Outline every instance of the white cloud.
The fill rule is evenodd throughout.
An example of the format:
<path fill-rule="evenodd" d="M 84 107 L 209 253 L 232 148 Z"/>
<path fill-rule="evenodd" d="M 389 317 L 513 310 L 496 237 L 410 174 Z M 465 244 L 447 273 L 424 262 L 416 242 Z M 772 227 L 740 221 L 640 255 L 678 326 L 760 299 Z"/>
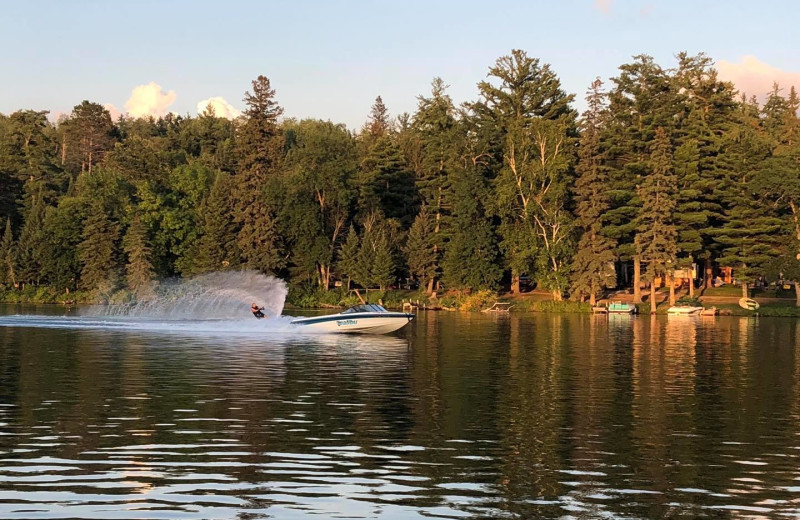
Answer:
<path fill-rule="evenodd" d="M 120 117 L 121 113 L 116 107 L 113 103 L 107 103 L 103 105 L 105 109 L 109 111 L 112 120 L 115 121 Z"/>
<path fill-rule="evenodd" d="M 602 12 L 607 15 L 611 13 L 613 0 L 595 0 L 594 7 Z"/>
<path fill-rule="evenodd" d="M 783 94 L 787 96 L 791 85 L 800 88 L 800 72 L 785 71 L 760 61 L 754 55 L 746 55 L 741 58 L 741 61 L 737 63 L 720 60 L 717 64 L 720 79 L 733 82 L 736 87 L 740 92 L 745 93 L 749 96 L 755 95 L 758 99 L 763 101 L 772 89 L 773 83 L 777 82 L 783 90 Z"/>
<path fill-rule="evenodd" d="M 234 119 L 241 115 L 241 112 L 234 107 L 222 97 L 218 96 L 216 97 L 212 97 L 198 102 L 197 109 L 198 114 L 201 114 L 209 107 L 213 109 L 216 116 L 229 119 Z"/>
<path fill-rule="evenodd" d="M 133 90 L 130 97 L 126 102 L 124 106 L 127 113 L 134 118 L 150 116 L 157 117 L 166 116 L 168 107 L 173 104 L 177 96 L 173 90 L 166 92 L 163 91 L 161 86 L 156 83 L 151 81 L 150 83 L 137 86 Z"/>

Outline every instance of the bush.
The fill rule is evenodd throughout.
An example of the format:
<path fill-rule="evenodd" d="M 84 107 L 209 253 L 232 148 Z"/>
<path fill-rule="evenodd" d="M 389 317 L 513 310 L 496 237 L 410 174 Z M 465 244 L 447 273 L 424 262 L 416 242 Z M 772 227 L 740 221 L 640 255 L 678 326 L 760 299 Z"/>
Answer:
<path fill-rule="evenodd" d="M 474 293 L 464 296 L 458 306 L 459 310 L 464 311 L 479 311 L 494 303 L 497 299 L 497 295 L 494 291 L 488 290 L 481 290 Z"/>
<path fill-rule="evenodd" d="M 697 306 L 702 306 L 701 301 L 697 298 L 687 296 L 683 296 L 676 301 L 676 305 Z"/>

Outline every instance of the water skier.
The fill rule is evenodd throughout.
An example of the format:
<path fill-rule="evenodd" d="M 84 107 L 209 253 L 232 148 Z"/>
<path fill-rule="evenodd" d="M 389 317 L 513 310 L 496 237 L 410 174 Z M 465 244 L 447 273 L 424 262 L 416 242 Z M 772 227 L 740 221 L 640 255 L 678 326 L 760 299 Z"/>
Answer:
<path fill-rule="evenodd" d="M 251 311 L 253 314 L 257 319 L 261 319 L 266 317 L 266 315 L 262 312 L 264 308 L 262 307 L 260 308 L 256 302 L 253 302 L 251 306 Z"/>

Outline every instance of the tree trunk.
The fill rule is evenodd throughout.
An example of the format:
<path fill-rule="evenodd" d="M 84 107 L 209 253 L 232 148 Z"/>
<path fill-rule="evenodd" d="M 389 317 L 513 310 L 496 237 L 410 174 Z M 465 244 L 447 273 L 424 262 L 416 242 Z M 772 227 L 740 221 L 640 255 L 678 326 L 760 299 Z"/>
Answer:
<path fill-rule="evenodd" d="M 651 314 L 655 314 L 657 305 L 656 300 L 656 290 L 654 281 L 650 281 L 650 312 Z"/>
<path fill-rule="evenodd" d="M 634 283 L 633 281 L 634 288 L 634 303 L 642 303 L 641 294 L 641 260 L 639 256 L 634 256 Z"/>
<path fill-rule="evenodd" d="M 563 301 L 562 291 L 560 290 L 553 290 L 552 292 L 554 302 L 555 301 Z"/>
<path fill-rule="evenodd" d="M 796 307 L 800 307 L 800 284 L 796 281 L 794 282 L 793 283 L 794 287 L 796 296 Z"/>
<path fill-rule="evenodd" d="M 710 258 L 705 260 L 705 288 L 713 288 L 713 270 L 711 260 Z"/>
<path fill-rule="evenodd" d="M 694 298 L 694 288 L 695 290 L 694 283 L 694 269 L 690 269 L 689 286 L 689 296 L 690 298 Z"/>
<path fill-rule="evenodd" d="M 512 294 L 520 294 L 520 278 L 519 274 L 512 270 L 512 277 L 511 290 Z"/>
<path fill-rule="evenodd" d="M 435 278 L 431 277 L 428 282 L 427 286 L 426 291 L 427 294 L 431 294 L 434 292 L 434 288 Z"/>
<path fill-rule="evenodd" d="M 589 302 L 592 307 L 595 307 L 596 305 L 596 297 L 594 291 L 591 291 L 589 297 Z M 800 296 L 797 297 L 800 298 Z"/>
<path fill-rule="evenodd" d="M 669 284 L 669 306 L 675 306 L 676 302 L 674 283 L 674 278 L 672 274 L 668 274 L 667 281 Z"/>
<path fill-rule="evenodd" d="M 743 281 L 741 282 L 742 290 L 742 297 L 744 298 L 748 298 L 748 283 Z"/>
<path fill-rule="evenodd" d="M 321 284 L 325 291 L 328 291 L 330 286 L 330 268 L 324 265 L 320 265 L 321 280 Z"/>

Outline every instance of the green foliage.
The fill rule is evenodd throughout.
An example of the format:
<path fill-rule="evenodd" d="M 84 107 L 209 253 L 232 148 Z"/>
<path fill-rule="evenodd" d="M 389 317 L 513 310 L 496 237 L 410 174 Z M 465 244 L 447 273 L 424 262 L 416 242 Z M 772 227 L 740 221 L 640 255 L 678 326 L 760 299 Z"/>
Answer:
<path fill-rule="evenodd" d="M 139 216 L 134 216 L 123 240 L 123 248 L 128 260 L 125 268 L 127 285 L 129 289 L 135 293 L 138 299 L 147 299 L 155 296 L 152 281 L 154 277 L 153 268 L 150 258 L 151 252 L 148 242 L 147 229 Z"/>
<path fill-rule="evenodd" d="M 12 284 L 16 283 L 15 268 L 16 250 L 13 237 L 10 218 L 7 218 L 4 232 L 0 246 L 0 287 L 4 284 Z"/>
<path fill-rule="evenodd" d="M 650 171 L 643 179 L 638 189 L 643 205 L 638 217 L 635 243 L 637 252 L 647 264 L 647 278 L 652 281 L 656 277 L 665 275 L 673 270 L 677 264 L 677 232 L 673 223 L 675 203 L 675 178 L 672 168 L 671 146 L 668 135 L 663 128 L 658 128 L 652 146 Z"/>
<path fill-rule="evenodd" d="M 616 241 L 606 236 L 603 229 L 607 221 L 607 214 L 611 207 L 610 198 L 607 192 L 608 180 L 607 154 L 601 139 L 601 132 L 608 116 L 601 82 L 598 78 L 592 85 L 587 96 L 589 108 L 584 115 L 581 127 L 582 132 L 579 153 L 579 162 L 576 168 L 579 176 L 575 186 L 576 212 L 577 223 L 582 232 L 571 266 L 573 273 L 571 289 L 574 295 L 581 299 L 588 295 L 593 305 L 604 288 L 616 286 L 616 272 L 614 268 Z"/>
<path fill-rule="evenodd" d="M 419 97 L 416 112 L 392 119 L 381 97 L 376 99 L 365 127 L 355 132 L 329 121 L 284 119 L 268 77 L 259 76 L 245 95 L 246 110 L 235 122 L 218 116 L 209 108 L 197 117 L 170 114 L 161 118 L 112 118 L 102 105 L 85 100 L 57 124 L 49 122 L 47 111 L 23 110 L 0 116 L 0 224 L 6 221 L 0 249 L 0 285 L 8 289 L 3 298 L 54 301 L 79 287 L 97 301 L 126 301 L 140 296 L 153 279 L 247 266 L 287 278 L 299 302 L 335 305 L 352 300 L 350 278 L 393 304 L 401 292 L 389 289 L 397 278 L 413 277 L 455 307 L 526 273 L 558 299 L 568 286 L 574 299 L 595 298 L 615 282 L 611 262 L 641 255 L 651 278 L 701 260 L 708 266 L 733 267 L 736 280 L 799 278 L 800 226 L 800 96 L 775 84 L 762 108 L 753 99 L 735 99 L 733 85 L 719 80 L 708 56 L 678 53 L 676 65 L 664 68 L 644 54 L 621 66 L 606 95 L 596 83 L 588 95 L 589 109 L 578 126 L 572 102 L 553 69 L 518 49 L 491 65 L 487 79 L 478 85 L 477 100 L 456 108 L 442 79 L 433 79 L 430 94 Z M 330 290 L 335 275 L 345 280 L 344 291 Z M 551 305 L 563 311 L 586 308 L 568 303 Z M 526 299 L 517 305 L 540 308 Z"/>
<path fill-rule="evenodd" d="M 82 234 L 82 240 L 78 247 L 79 258 L 82 266 L 81 275 L 81 287 L 86 290 L 99 290 L 104 293 L 109 293 L 116 289 L 119 281 L 119 253 L 118 249 L 119 229 L 119 224 L 110 219 L 100 204 L 96 203 L 91 206 Z"/>
<path fill-rule="evenodd" d="M 438 273 L 438 256 L 436 229 L 436 224 L 433 216 L 423 207 L 422 211 L 418 214 L 410 230 L 406 244 L 405 251 L 410 274 L 422 284 L 436 277 Z"/>
<path fill-rule="evenodd" d="M 238 225 L 237 244 L 245 267 L 258 269 L 264 272 L 275 272 L 285 266 L 282 238 L 279 231 L 275 207 L 269 203 L 265 193 L 270 177 L 276 175 L 283 144 L 283 140 L 278 127 L 278 117 L 282 114 L 282 110 L 274 99 L 275 91 L 271 88 L 269 79 L 260 75 L 252 84 L 253 92 L 247 92 L 244 99 L 247 106 L 243 116 L 244 120 L 238 134 L 239 169 L 233 177 L 234 219 Z"/>
<path fill-rule="evenodd" d="M 690 297 L 688 295 L 684 296 L 676 300 L 676 305 L 683 306 L 702 306 L 702 301 L 695 297 Z"/>
<path fill-rule="evenodd" d="M 490 290 L 480 290 L 464 297 L 460 302 L 458 306 L 459 310 L 464 311 L 479 311 L 488 307 L 497 300 L 497 292 Z"/>

